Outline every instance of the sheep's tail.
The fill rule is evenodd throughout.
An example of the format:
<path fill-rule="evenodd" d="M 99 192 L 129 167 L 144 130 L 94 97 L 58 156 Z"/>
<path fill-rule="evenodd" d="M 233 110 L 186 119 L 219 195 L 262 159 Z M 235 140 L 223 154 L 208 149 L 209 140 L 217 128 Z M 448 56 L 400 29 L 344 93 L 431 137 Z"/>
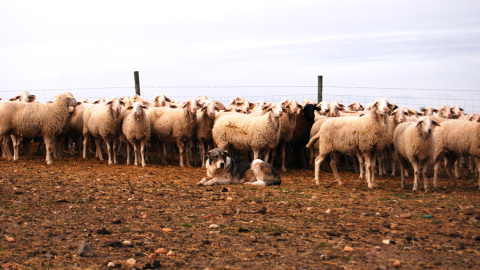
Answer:
<path fill-rule="evenodd" d="M 312 137 L 309 141 L 306 146 L 308 148 L 310 148 L 316 143 L 320 136 L 320 135 L 319 131 L 317 134 Z"/>

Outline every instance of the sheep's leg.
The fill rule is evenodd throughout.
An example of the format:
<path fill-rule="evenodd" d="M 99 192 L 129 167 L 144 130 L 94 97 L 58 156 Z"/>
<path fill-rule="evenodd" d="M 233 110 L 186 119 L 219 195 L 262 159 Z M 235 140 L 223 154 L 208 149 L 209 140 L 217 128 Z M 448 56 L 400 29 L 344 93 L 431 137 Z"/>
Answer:
<path fill-rule="evenodd" d="M 287 171 L 285 166 L 286 150 L 286 142 L 283 142 L 281 145 L 281 156 L 282 154 L 281 158 L 282 160 L 281 169 L 284 173 L 285 172 Z"/>
<path fill-rule="evenodd" d="M 337 169 L 337 165 L 339 158 L 339 154 L 337 153 L 333 153 L 330 163 L 330 165 L 334 174 L 335 179 L 336 179 L 339 186 L 342 186 L 343 184 L 343 183 Z"/>
<path fill-rule="evenodd" d="M 371 171 L 372 169 L 371 176 L 371 183 L 373 187 L 378 187 L 378 184 L 376 182 L 376 177 L 375 173 L 376 169 L 376 161 L 375 163 L 376 157 L 376 153 L 377 152 L 373 151 L 371 159 L 371 167 L 372 165 Z"/>
<path fill-rule="evenodd" d="M 440 166 L 441 160 L 439 159 L 434 162 L 434 188 L 438 188 L 438 171 Z"/>
<path fill-rule="evenodd" d="M 205 147 L 206 142 L 200 142 L 201 146 L 201 156 L 202 164 L 202 168 L 205 168 L 206 166 L 205 162 L 207 161 L 205 161 L 206 153 L 206 145 Z"/>
<path fill-rule="evenodd" d="M 96 152 L 96 156 L 99 160 L 103 161 L 104 160 L 102 152 L 101 139 L 97 138 L 95 138 Z"/>
<path fill-rule="evenodd" d="M 184 143 L 179 137 L 176 142 L 177 144 L 178 150 L 179 148 L 180 160 L 180 165 L 181 167 L 185 167 L 184 162 Z"/>
<path fill-rule="evenodd" d="M 405 190 L 405 168 L 402 162 L 399 162 L 400 166 L 401 183 L 401 186 L 402 190 Z"/>
<path fill-rule="evenodd" d="M 260 159 L 260 150 L 256 149 L 253 150 L 254 155 L 253 159 Z"/>
<path fill-rule="evenodd" d="M 88 135 L 86 134 L 84 134 L 83 145 L 83 159 L 86 159 L 87 157 L 87 151 Z"/>
<path fill-rule="evenodd" d="M 126 143 L 127 153 L 127 157 L 126 164 L 129 165 L 130 165 L 130 155 L 131 147 L 130 142 L 128 142 Z"/>
<path fill-rule="evenodd" d="M 451 156 L 447 159 L 446 170 L 448 175 L 450 179 L 451 180 L 455 182 L 455 186 L 459 185 L 459 183 L 457 179 L 453 173 L 452 172 L 452 168 L 456 160 L 456 157 Z"/>
<path fill-rule="evenodd" d="M 428 192 L 429 191 L 428 187 L 428 183 L 426 175 L 427 165 L 425 161 L 423 165 L 422 164 L 423 169 L 422 170 L 422 174 L 424 182 L 424 188 L 425 192 Z"/>
<path fill-rule="evenodd" d="M 118 148 L 120 148 L 121 144 L 121 142 L 117 139 L 112 139 L 112 146 L 111 150 L 113 157 L 113 164 L 118 164 L 117 159 L 117 148 L 114 146 L 116 146 L 118 142 L 119 147 Z"/>
<path fill-rule="evenodd" d="M 474 157 L 474 159 L 477 170 L 480 168 L 480 158 L 478 157 Z M 479 175 L 478 184 L 480 190 L 480 174 L 479 172 Z"/>
<path fill-rule="evenodd" d="M 139 160 L 140 155 L 139 154 L 138 144 L 135 142 L 133 142 L 134 155 L 135 159 L 134 160 L 134 166 L 138 166 Z"/>
<path fill-rule="evenodd" d="M 368 153 L 363 154 L 365 161 L 365 168 L 367 184 L 369 188 L 373 188 L 374 187 L 372 181 L 372 174 L 374 174 L 374 171 L 372 171 L 372 159 L 371 155 Z M 374 160 L 373 160 L 374 163 L 376 161 Z"/>
<path fill-rule="evenodd" d="M 46 161 L 47 165 L 49 165 L 53 164 L 53 162 L 51 156 L 51 142 L 52 142 L 51 138 L 47 137 L 45 137 L 44 140 L 44 142 L 46 150 Z"/>
<path fill-rule="evenodd" d="M 328 154 L 328 153 L 326 154 L 320 154 L 316 157 L 315 162 L 315 169 L 314 167 L 315 175 L 315 181 L 316 185 L 320 185 L 320 180 L 319 182 L 320 174 L 320 166 L 323 161 Z"/>
<path fill-rule="evenodd" d="M 362 180 L 363 180 L 365 174 L 364 167 L 364 160 L 361 154 L 360 153 L 356 153 L 357 158 L 359 163 L 360 174 L 359 179 Z"/>
<path fill-rule="evenodd" d="M 12 143 L 13 143 L 14 153 L 13 160 L 16 161 L 18 160 L 19 156 L 19 146 L 22 139 L 22 137 L 18 136 L 11 135 Z"/>
<path fill-rule="evenodd" d="M 418 162 L 411 162 L 412 166 L 414 170 L 414 180 L 413 191 L 417 191 L 418 189 L 418 184 L 420 172 L 419 170 L 419 166 Z"/>
<path fill-rule="evenodd" d="M 145 149 L 146 145 L 148 142 L 144 140 L 142 140 L 140 146 L 140 151 L 141 157 L 142 167 L 145 167 L 146 166 L 145 157 Z"/>
<path fill-rule="evenodd" d="M 393 177 L 395 177 L 396 171 L 396 157 L 393 155 L 392 154 L 391 165 L 392 172 L 391 175 Z"/>
<path fill-rule="evenodd" d="M 112 157 L 112 148 L 110 144 L 110 140 L 108 139 L 104 139 L 107 150 L 108 158 L 108 164 L 111 165 L 113 164 Z"/>
<path fill-rule="evenodd" d="M 265 160 L 264 160 L 267 164 L 269 161 L 269 159 L 270 149 L 266 149 L 264 155 Z M 272 161 L 272 166 L 273 164 L 273 159 Z"/>

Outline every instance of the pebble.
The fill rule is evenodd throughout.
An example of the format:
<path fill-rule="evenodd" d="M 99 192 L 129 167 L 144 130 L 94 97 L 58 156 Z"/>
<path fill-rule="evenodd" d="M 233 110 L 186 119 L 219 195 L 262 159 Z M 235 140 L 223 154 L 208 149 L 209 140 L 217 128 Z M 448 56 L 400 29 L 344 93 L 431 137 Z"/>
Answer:
<path fill-rule="evenodd" d="M 345 246 L 343 250 L 345 252 L 353 252 L 353 248 L 349 246 Z"/>
<path fill-rule="evenodd" d="M 116 267 L 116 263 L 114 262 L 108 262 L 107 267 L 110 268 L 115 268 Z"/>
<path fill-rule="evenodd" d="M 250 237 L 250 241 L 255 242 L 259 241 L 258 240 L 256 236 L 255 235 L 251 235 Z"/>
<path fill-rule="evenodd" d="M 133 258 L 131 258 L 127 260 L 126 263 L 127 266 L 131 267 L 135 266 L 136 262 L 137 261 Z"/>
<path fill-rule="evenodd" d="M 93 255 L 93 251 L 89 244 L 85 241 L 82 241 L 80 245 L 78 251 L 77 249 L 77 254 L 81 257 L 89 257 Z"/>
<path fill-rule="evenodd" d="M 147 257 L 151 260 L 153 260 L 157 258 L 157 254 L 156 253 L 152 253 Z"/>
<path fill-rule="evenodd" d="M 9 236 L 5 236 L 6 241 L 9 242 L 13 242 L 16 240 L 14 238 Z"/>
<path fill-rule="evenodd" d="M 382 244 L 389 245 L 391 240 L 388 239 L 384 239 L 383 242 L 384 243 Z"/>
<path fill-rule="evenodd" d="M 131 246 L 132 244 L 132 242 L 128 240 L 126 240 L 121 243 L 125 246 Z"/>
<path fill-rule="evenodd" d="M 162 231 L 165 232 L 171 232 L 174 230 L 170 228 L 162 228 Z"/>
<path fill-rule="evenodd" d="M 325 213 L 328 214 L 332 213 L 331 212 L 331 209 L 327 209 Z"/>
<path fill-rule="evenodd" d="M 212 217 L 212 215 L 210 214 L 207 215 L 203 218 L 207 219 L 211 219 Z"/>
<path fill-rule="evenodd" d="M 392 266 L 397 268 L 401 266 L 401 262 L 402 261 L 395 259 L 393 262 Z"/>
<path fill-rule="evenodd" d="M 211 224 L 209 227 L 210 229 L 214 229 L 215 230 L 219 229 L 219 225 L 215 224 Z"/>
<path fill-rule="evenodd" d="M 390 226 L 390 227 L 392 230 L 398 228 L 398 224 L 392 223 Z"/>
<path fill-rule="evenodd" d="M 167 256 L 176 256 L 176 253 L 172 250 L 170 250 L 167 254 Z"/>
<path fill-rule="evenodd" d="M 406 214 L 402 214 L 401 213 L 400 218 L 409 219 L 413 216 L 412 215 L 411 213 L 404 213 Z"/>
<path fill-rule="evenodd" d="M 156 254 L 166 254 L 167 252 L 168 251 L 164 248 L 159 248 L 154 251 Z"/>

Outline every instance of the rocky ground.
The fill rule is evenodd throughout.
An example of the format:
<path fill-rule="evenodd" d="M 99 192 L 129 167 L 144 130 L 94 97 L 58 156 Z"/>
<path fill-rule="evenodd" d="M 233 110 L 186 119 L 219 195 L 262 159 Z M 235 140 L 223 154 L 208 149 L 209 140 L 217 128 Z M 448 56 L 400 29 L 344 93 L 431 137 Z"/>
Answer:
<path fill-rule="evenodd" d="M 55 160 L 53 166 L 46 166 L 42 156 L 21 156 L 17 163 L 0 160 L 0 269 L 104 269 L 109 268 L 132 269 L 315 269 L 457 269 L 480 268 L 480 193 L 475 175 L 466 175 L 456 187 L 441 174 L 441 189 L 427 193 L 411 191 L 412 179 L 407 180 L 408 190 L 401 190 L 399 177 L 378 177 L 379 188 L 370 191 L 355 173 L 341 172 L 345 180 L 345 187 L 337 187 L 330 172 L 322 172 L 323 187 L 314 186 L 312 169 L 299 170 L 291 169 L 282 175 L 282 185 L 273 187 L 256 187 L 240 185 L 201 187 L 195 185 L 206 173 L 202 168 L 186 168 L 148 164 L 146 168 L 123 165 L 110 166 L 93 158 L 88 160 L 70 156 Z"/>

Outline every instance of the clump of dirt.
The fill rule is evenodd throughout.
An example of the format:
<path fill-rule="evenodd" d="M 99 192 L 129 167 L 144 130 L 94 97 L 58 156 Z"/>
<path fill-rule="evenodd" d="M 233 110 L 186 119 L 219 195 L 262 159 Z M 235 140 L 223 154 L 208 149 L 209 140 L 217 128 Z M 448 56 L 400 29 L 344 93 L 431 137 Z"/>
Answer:
<path fill-rule="evenodd" d="M 205 174 L 204 169 L 148 164 L 146 168 L 123 165 L 110 165 L 93 159 L 86 160 L 70 156 L 55 160 L 53 166 L 46 166 L 43 157 L 22 156 L 17 163 L 0 160 L 0 267 L 7 269 L 92 269 L 119 268 L 154 269 L 171 268 L 194 269 L 261 269 L 285 268 L 308 269 L 316 268 L 333 269 L 388 269 L 396 267 L 407 269 L 441 268 L 446 269 L 464 269 L 477 267 L 480 254 L 480 198 L 476 176 L 468 175 L 461 180 L 461 186 L 455 186 L 442 176 L 441 188 L 428 193 L 400 189 L 400 177 L 378 177 L 379 188 L 370 191 L 355 173 L 341 172 L 345 180 L 345 187 L 337 187 L 331 173 L 323 171 L 321 176 L 324 186 L 314 186 L 313 169 L 298 170 L 293 169 L 281 174 L 282 186 L 260 187 L 239 185 L 200 187 L 195 185 Z M 411 177 L 406 186 L 411 189 Z"/>

